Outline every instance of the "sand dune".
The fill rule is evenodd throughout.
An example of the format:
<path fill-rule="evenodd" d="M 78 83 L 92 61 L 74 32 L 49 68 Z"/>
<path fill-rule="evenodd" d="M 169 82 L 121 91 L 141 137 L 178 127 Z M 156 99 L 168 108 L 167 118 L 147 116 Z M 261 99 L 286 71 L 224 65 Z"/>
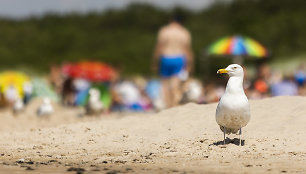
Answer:
<path fill-rule="evenodd" d="M 221 145 L 223 135 L 215 121 L 215 116 L 216 103 L 205 105 L 190 104 L 166 110 L 156 114 L 132 114 L 124 117 L 115 115 L 96 118 L 80 118 L 76 116 L 83 111 L 79 109 L 68 109 L 57 107 L 57 112 L 50 118 L 39 119 L 34 114 L 35 107 L 30 105 L 25 114 L 13 117 L 8 111 L 1 113 L 0 134 L 0 159 L 2 171 L 21 172 L 28 167 L 32 168 L 34 172 L 53 172 L 64 173 L 67 169 L 74 170 L 81 168 L 92 173 L 110 172 L 163 173 L 169 172 L 188 173 L 282 173 L 306 173 L 306 97 L 277 97 L 261 100 L 251 101 L 251 121 L 243 130 L 244 146 L 240 147 L 236 145 L 238 141 L 238 135 L 230 135 L 226 145 Z"/>

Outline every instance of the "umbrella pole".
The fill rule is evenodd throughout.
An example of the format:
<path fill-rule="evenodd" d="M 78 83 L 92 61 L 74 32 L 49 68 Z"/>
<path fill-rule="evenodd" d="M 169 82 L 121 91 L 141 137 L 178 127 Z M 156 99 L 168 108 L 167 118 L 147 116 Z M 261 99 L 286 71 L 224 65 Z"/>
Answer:
<path fill-rule="evenodd" d="M 200 73 L 205 75 L 204 76 L 203 78 L 206 80 L 209 76 L 210 78 L 210 58 L 206 52 L 205 54 L 205 49 L 202 54 L 202 56 L 199 63 L 200 63 L 199 68 L 200 66 Z M 203 70 L 204 68 L 204 72 Z"/>
<path fill-rule="evenodd" d="M 243 64 L 243 57 L 241 56 L 235 56 L 233 60 L 233 63 L 241 65 Z"/>

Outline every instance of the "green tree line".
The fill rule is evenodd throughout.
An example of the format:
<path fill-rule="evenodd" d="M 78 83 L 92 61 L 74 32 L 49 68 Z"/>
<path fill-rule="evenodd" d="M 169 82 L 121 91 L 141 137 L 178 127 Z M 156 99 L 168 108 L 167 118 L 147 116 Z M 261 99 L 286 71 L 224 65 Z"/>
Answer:
<path fill-rule="evenodd" d="M 30 17 L 23 19 L 16 19 L 0 18 L 0 69 L 16 68 L 21 65 L 38 71 L 47 72 L 50 65 L 70 61 L 75 61 L 87 59 L 104 61 L 120 68 L 127 74 L 135 74 L 140 73 L 146 75 L 151 75 L 151 59 L 156 41 L 156 36 L 160 27 L 166 24 L 173 14 L 178 14 L 182 16 L 184 25 L 191 31 L 193 38 L 192 47 L 195 54 L 195 73 L 201 72 L 200 60 L 208 46 L 220 37 L 236 34 L 246 35 L 259 41 L 269 49 L 273 58 L 304 53 L 306 49 L 306 9 L 306 3 L 302 0 L 289 1 L 285 0 L 234 0 L 229 3 L 218 1 L 210 7 L 196 12 L 181 8 L 175 8 L 171 10 L 166 10 L 143 4 L 133 4 L 122 10 L 111 10 L 104 12 L 96 12 L 84 14 L 68 14 L 64 15 L 54 14 L 47 14 L 41 17 Z"/>

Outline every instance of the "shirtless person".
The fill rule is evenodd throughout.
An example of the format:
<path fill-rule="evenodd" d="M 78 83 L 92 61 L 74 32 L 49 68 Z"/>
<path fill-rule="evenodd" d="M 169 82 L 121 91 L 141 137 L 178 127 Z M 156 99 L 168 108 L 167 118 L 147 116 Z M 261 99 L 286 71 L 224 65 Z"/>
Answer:
<path fill-rule="evenodd" d="M 158 64 L 159 66 L 159 74 L 163 80 L 163 94 L 167 107 L 170 107 L 178 105 L 181 99 L 182 95 L 180 84 L 181 80 L 187 78 L 189 73 L 192 71 L 193 59 L 193 55 L 191 49 L 191 37 L 189 31 L 182 26 L 178 21 L 179 20 L 174 18 L 169 24 L 161 28 L 158 34 L 158 38 L 157 43 L 154 54 L 154 60 L 153 67 L 156 71 Z"/>

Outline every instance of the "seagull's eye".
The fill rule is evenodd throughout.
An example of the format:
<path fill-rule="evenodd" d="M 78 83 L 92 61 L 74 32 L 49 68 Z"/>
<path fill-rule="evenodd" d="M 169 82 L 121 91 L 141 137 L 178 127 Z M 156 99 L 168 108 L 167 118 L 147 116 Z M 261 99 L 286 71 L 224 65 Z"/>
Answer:
<path fill-rule="evenodd" d="M 237 67 L 232 67 L 235 69 L 237 69 Z"/>

